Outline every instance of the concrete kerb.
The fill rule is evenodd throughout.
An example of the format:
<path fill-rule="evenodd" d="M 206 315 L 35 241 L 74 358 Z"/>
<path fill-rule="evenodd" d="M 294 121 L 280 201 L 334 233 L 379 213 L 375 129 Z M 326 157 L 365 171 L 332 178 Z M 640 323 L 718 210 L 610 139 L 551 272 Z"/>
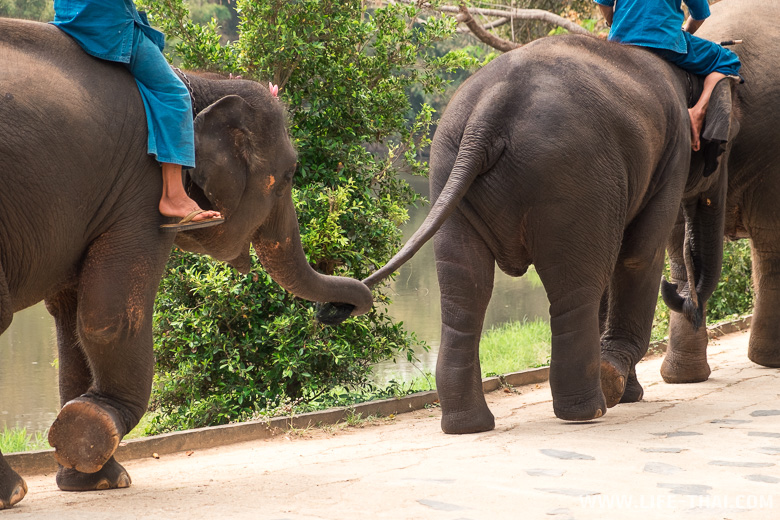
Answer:
<path fill-rule="evenodd" d="M 292 428 L 299 429 L 336 424 L 344 421 L 351 415 L 365 418 L 371 416 L 389 416 L 418 410 L 438 403 L 438 395 L 436 390 L 412 394 L 404 397 L 367 402 L 351 406 L 271 419 L 195 429 L 123 441 L 116 452 L 115 457 L 119 462 L 181 452 L 200 450 L 232 444 L 269 438 Z M 6 454 L 5 458 L 12 468 L 22 475 L 54 473 L 58 468 L 53 456 L 53 449 L 28 452 Z M 542 367 L 483 379 L 483 390 L 486 394 L 507 385 L 515 387 L 546 382 L 549 377 L 549 367 Z M 708 326 L 708 337 L 714 338 L 749 328 L 752 315 L 737 320 Z M 666 341 L 651 343 L 647 356 L 666 352 Z"/>

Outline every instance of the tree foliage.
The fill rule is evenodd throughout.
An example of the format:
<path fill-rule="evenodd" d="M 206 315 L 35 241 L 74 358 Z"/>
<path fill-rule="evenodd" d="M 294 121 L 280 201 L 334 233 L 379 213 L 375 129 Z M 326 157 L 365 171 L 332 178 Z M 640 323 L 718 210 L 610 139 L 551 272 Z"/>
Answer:
<path fill-rule="evenodd" d="M 463 50 L 437 55 L 432 46 L 455 32 L 456 20 L 424 12 L 416 6 L 397 4 L 369 10 L 360 0 L 237 0 L 238 38 L 225 44 L 216 19 L 202 25 L 190 20 L 187 5 L 180 0 L 146 1 L 153 22 L 179 41 L 174 47 L 184 67 L 232 74 L 280 85 L 280 96 L 289 108 L 292 138 L 300 156 L 294 192 L 304 248 L 311 264 L 324 273 L 363 277 L 385 262 L 400 247 L 399 225 L 407 219 L 406 207 L 420 198 L 399 176 L 399 172 L 425 173 L 419 151 L 428 144 L 433 111 L 426 103 L 412 110 L 406 91 L 414 86 L 433 93 L 445 86 L 442 74 L 476 63 Z M 227 267 L 184 253 L 175 254 L 158 299 L 156 315 L 158 375 L 153 404 L 159 412 L 155 430 L 222 423 L 249 415 L 284 397 L 311 399 L 335 386 L 368 385 L 370 363 L 401 353 L 409 356 L 415 340 L 378 310 L 333 329 L 314 324 L 311 306 L 283 292 L 256 267 L 254 276 L 240 277 Z"/>
<path fill-rule="evenodd" d="M 0 17 L 17 18 L 40 21 L 47 21 L 52 20 L 54 15 L 52 0 L 0 0 Z"/>

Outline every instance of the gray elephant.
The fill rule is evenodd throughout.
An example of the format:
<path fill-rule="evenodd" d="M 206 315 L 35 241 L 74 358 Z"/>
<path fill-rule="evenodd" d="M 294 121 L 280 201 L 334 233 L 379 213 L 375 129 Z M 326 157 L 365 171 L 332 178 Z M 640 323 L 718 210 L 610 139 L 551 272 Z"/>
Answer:
<path fill-rule="evenodd" d="M 780 196 L 780 163 L 774 153 L 780 148 L 780 33 L 776 23 L 780 10 L 780 3 L 773 0 L 744 0 L 721 2 L 712 6 L 713 17 L 701 29 L 702 36 L 715 41 L 743 37 L 744 43 L 733 48 L 743 63 L 742 73 L 746 81 L 737 91 L 739 110 L 737 116 L 741 129 L 731 148 L 726 209 L 725 233 L 730 239 L 751 238 L 755 305 L 751 328 L 748 356 L 755 363 L 768 367 L 780 368 L 780 318 L 777 314 L 780 304 L 780 217 L 776 209 Z M 669 345 L 661 370 L 664 380 L 670 383 L 692 383 L 706 380 L 710 374 L 706 353 L 708 337 L 705 327 L 694 328 L 688 320 L 673 314 L 671 319 Z M 689 290 L 684 254 L 684 226 L 678 223 L 669 242 L 672 281 L 685 295 Z M 674 308 L 680 305 L 671 294 L 670 303 Z"/>
<path fill-rule="evenodd" d="M 0 19 L 0 334 L 10 325 L 13 313 L 44 299 L 57 325 L 62 409 L 48 436 L 61 466 L 56 481 L 63 490 L 103 489 L 130 485 L 130 477 L 112 456 L 121 438 L 137 424 L 147 407 L 153 375 L 152 324 L 153 301 L 175 236 L 158 228 L 165 220 L 157 210 L 161 189 L 160 167 L 146 152 L 146 122 L 143 104 L 132 77 L 122 66 L 88 57 L 74 41 L 49 24 Z M 227 218 L 224 225 L 177 234 L 175 243 L 184 249 L 207 254 L 247 272 L 251 242 L 266 270 L 278 283 L 296 295 L 309 300 L 342 302 L 354 315 L 368 311 L 373 303 L 370 290 L 357 280 L 323 276 L 311 269 L 303 253 L 290 191 L 297 158 L 287 131 L 283 106 L 261 84 L 243 80 L 219 80 L 188 74 L 194 101 L 197 167 L 185 177 L 189 192 L 202 208 L 217 209 Z M 0 510 L 15 505 L 28 491 L 23 480 L 0 455 Z"/>
<path fill-rule="evenodd" d="M 554 413 L 563 420 L 584 421 L 600 417 L 617 402 L 640 400 L 642 393 L 632 370 L 648 347 L 666 243 L 684 197 L 688 231 L 700 239 L 685 244 L 695 266 L 698 293 L 683 299 L 690 321 L 701 321 L 700 307 L 715 290 L 720 271 L 728 142 L 738 129 L 731 116 L 733 81 L 723 79 L 714 91 L 703 136 L 707 143 L 693 160 L 703 167 L 691 169 L 691 137 L 687 109 L 697 97 L 702 83 L 646 50 L 583 36 L 548 37 L 498 57 L 465 82 L 450 101 L 433 140 L 430 165 L 432 208 L 427 219 L 396 257 L 364 281 L 370 287 L 391 273 L 432 236 L 441 291 L 442 336 L 436 372 L 444 433 L 470 433 L 492 429 L 495 422 L 482 393 L 478 348 L 484 316 L 492 290 L 495 264 L 508 275 L 521 276 L 534 263 L 550 301 L 552 344 L 550 375 Z"/>

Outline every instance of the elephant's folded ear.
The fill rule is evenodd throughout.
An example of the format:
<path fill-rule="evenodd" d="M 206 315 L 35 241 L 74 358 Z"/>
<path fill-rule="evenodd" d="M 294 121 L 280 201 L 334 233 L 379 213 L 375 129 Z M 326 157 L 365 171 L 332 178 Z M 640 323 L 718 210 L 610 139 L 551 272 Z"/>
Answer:
<path fill-rule="evenodd" d="M 732 100 L 732 91 L 734 81 L 730 78 L 724 78 L 716 86 L 712 94 L 709 106 L 706 113 L 704 127 L 702 133 L 702 150 L 704 157 L 704 170 L 703 174 L 706 178 L 718 169 L 720 156 L 728 149 L 728 141 L 736 135 L 739 129 L 739 123 L 733 115 L 734 108 Z"/>
<path fill-rule="evenodd" d="M 195 138 L 196 168 L 191 171 L 190 177 L 202 190 L 213 206 L 221 210 L 236 207 L 245 190 L 252 147 L 250 125 L 257 118 L 256 111 L 241 96 L 229 95 L 220 99 L 199 113 L 194 122 Z"/>

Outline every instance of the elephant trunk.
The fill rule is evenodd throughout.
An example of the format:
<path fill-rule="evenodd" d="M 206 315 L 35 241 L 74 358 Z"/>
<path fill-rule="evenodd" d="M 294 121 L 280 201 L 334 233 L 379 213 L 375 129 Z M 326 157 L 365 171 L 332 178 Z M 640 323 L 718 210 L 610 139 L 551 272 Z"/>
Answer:
<path fill-rule="evenodd" d="M 697 330 L 703 322 L 706 303 L 716 289 L 721 275 L 727 179 L 724 169 L 715 186 L 691 202 L 684 204 L 683 211 L 685 222 L 685 243 L 683 252 L 685 268 L 690 290 L 686 298 L 677 293 L 678 286 L 664 280 L 661 289 L 664 300 L 671 310 L 683 314 Z"/>
<path fill-rule="evenodd" d="M 317 272 L 310 266 L 303 251 L 296 214 L 291 202 L 288 204 L 279 204 L 264 224 L 255 234 L 252 241 L 260 261 L 273 280 L 297 297 L 316 302 L 331 302 L 340 312 L 338 317 L 324 317 L 320 314 L 317 319 L 327 324 L 337 324 L 347 317 L 364 314 L 372 308 L 373 298 L 370 289 L 360 281 L 350 278 L 324 275 Z"/>

